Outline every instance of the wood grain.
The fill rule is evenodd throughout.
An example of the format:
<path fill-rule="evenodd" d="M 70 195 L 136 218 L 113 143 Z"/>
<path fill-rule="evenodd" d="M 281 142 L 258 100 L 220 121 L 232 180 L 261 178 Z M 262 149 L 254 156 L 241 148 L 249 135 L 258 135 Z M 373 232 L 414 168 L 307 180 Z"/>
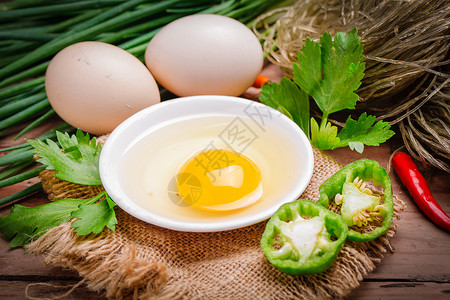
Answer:
<path fill-rule="evenodd" d="M 54 297 L 59 297 L 72 287 L 77 284 L 80 280 L 67 279 L 69 280 L 58 280 L 45 278 L 43 281 L 39 281 L 40 287 L 37 283 L 38 277 L 35 280 L 23 281 L 0 280 L 0 299 L 27 299 L 25 293 L 27 286 L 29 286 L 28 295 L 32 297 L 48 299 Z M 63 300 L 64 299 L 80 299 L 101 300 L 106 298 L 102 294 L 91 292 L 85 285 L 81 285 L 71 292 L 69 296 L 57 299 Z M 65 287 L 63 288 L 57 288 L 59 287 Z"/>
<path fill-rule="evenodd" d="M 401 300 L 422 299 L 445 300 L 450 298 L 450 283 L 420 282 L 399 282 L 395 281 L 369 282 L 366 281 L 357 289 L 352 292 L 348 298 L 353 300 L 374 299 L 392 299 Z"/>

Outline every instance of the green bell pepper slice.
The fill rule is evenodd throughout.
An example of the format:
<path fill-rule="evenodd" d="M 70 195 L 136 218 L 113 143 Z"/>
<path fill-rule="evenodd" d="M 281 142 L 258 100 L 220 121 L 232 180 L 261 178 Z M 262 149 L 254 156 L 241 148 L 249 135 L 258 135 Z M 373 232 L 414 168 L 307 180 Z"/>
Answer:
<path fill-rule="evenodd" d="M 269 262 L 283 272 L 292 275 L 318 274 L 328 269 L 334 262 L 347 237 L 348 228 L 343 218 L 339 215 L 326 209 L 312 201 L 299 199 L 293 202 L 282 205 L 269 220 L 261 239 L 261 246 L 263 251 Z"/>
<path fill-rule="evenodd" d="M 361 159 L 347 165 L 327 179 L 319 188 L 320 198 L 318 203 L 325 207 L 340 213 L 349 227 L 348 239 L 353 241 L 362 242 L 373 240 L 386 232 L 391 225 L 394 213 L 392 188 L 390 179 L 385 169 L 383 168 L 375 161 L 367 159 Z M 374 192 L 366 186 L 366 182 L 372 181 L 374 186 L 382 186 L 384 194 Z"/>

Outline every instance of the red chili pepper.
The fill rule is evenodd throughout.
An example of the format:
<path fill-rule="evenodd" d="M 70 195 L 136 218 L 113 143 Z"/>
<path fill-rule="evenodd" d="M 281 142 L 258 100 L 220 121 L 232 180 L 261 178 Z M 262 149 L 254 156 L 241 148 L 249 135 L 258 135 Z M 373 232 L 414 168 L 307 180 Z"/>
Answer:
<path fill-rule="evenodd" d="M 260 88 L 269 81 L 269 78 L 263 75 L 258 75 L 256 79 L 255 80 L 255 81 L 252 86 L 256 88 Z"/>
<path fill-rule="evenodd" d="M 450 218 L 443 210 L 434 198 L 431 193 L 429 186 L 413 161 L 409 155 L 400 151 L 393 158 L 393 165 L 394 169 L 400 178 L 403 184 L 405 185 L 413 199 L 421 210 L 437 225 L 442 227 L 450 231 Z"/>

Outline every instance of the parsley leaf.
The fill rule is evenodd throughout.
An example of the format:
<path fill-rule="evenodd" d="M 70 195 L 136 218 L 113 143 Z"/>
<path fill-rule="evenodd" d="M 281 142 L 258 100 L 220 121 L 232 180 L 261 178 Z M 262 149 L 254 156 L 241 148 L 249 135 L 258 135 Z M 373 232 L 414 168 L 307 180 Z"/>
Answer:
<path fill-rule="evenodd" d="M 303 47 L 298 53 L 298 63 L 293 63 L 294 73 L 293 82 L 286 78 L 282 78 L 280 85 L 274 84 L 264 85 L 261 90 L 260 102 L 278 110 L 290 117 L 293 121 L 299 125 L 310 139 L 312 145 L 322 150 L 333 149 L 348 146 L 362 154 L 365 145 L 376 146 L 384 142 L 394 135 L 388 123 L 381 121 L 374 124 L 375 118 L 364 113 L 356 121 L 348 118 L 342 130 L 338 134 L 338 128 L 327 121 L 330 114 L 346 109 L 354 109 L 359 96 L 354 92 L 361 86 L 361 81 L 364 76 L 365 65 L 362 61 L 363 57 L 363 47 L 357 34 L 356 27 L 348 33 L 338 32 L 333 39 L 329 33 L 325 32 L 320 39 L 320 44 L 307 38 Z M 323 114 L 319 125 L 313 117 L 309 122 L 309 96 L 312 97 Z"/>
<path fill-rule="evenodd" d="M 62 151 L 54 141 L 47 139 L 45 143 L 39 140 L 27 140 L 28 143 L 36 149 L 36 154 L 40 157 L 38 161 L 45 165 L 51 170 L 57 170 L 56 177 L 69 182 L 86 185 L 101 185 L 100 176 L 98 170 L 99 160 L 101 149 L 101 144 L 96 141 L 95 138 L 90 139 L 89 134 L 84 135 L 81 130 L 77 130 L 76 134 L 70 137 L 68 133 L 57 132 L 57 139 L 64 151 Z"/>
<path fill-rule="evenodd" d="M 78 210 L 78 207 L 83 204 L 93 203 L 99 197 L 98 196 L 88 199 L 64 199 L 45 204 L 35 207 L 28 207 L 16 204 L 13 207 L 10 214 L 0 218 L 0 232 L 4 235 L 6 240 L 11 240 L 10 247 L 15 247 L 26 244 L 37 238 L 43 234 L 48 230 L 70 220 L 72 212 Z"/>
<path fill-rule="evenodd" d="M 88 205 L 80 205 L 79 210 L 72 212 L 71 216 L 79 219 L 72 224 L 72 228 L 76 228 L 75 231 L 78 235 L 86 235 L 92 233 L 96 234 L 101 232 L 105 226 L 114 231 L 117 221 L 113 207 L 117 205 L 106 194 L 106 200 L 94 204 Z"/>
<path fill-rule="evenodd" d="M 340 141 L 339 137 L 337 137 L 337 132 L 338 128 L 336 126 L 332 126 L 330 122 L 324 123 L 321 124 L 320 129 L 318 124 L 314 118 L 311 118 L 311 143 L 316 147 L 321 150 L 332 149 L 336 148 L 339 145 Z"/>
<path fill-rule="evenodd" d="M 89 199 L 63 199 L 35 207 L 27 207 L 19 205 L 13 206 L 10 214 L 0 218 L 0 233 L 4 234 L 7 240 L 11 240 L 10 247 L 15 247 L 26 244 L 42 235 L 49 229 L 69 221 L 73 218 L 79 218 L 72 225 L 78 235 L 84 235 L 101 232 L 105 226 L 114 230 L 117 223 L 114 208 L 115 204 L 104 191 Z M 36 150 L 36 154 L 40 157 L 38 161 L 46 165 L 48 169 L 57 170 L 56 177 L 74 183 L 85 185 L 101 185 L 101 182 L 98 169 L 101 146 L 94 138 L 90 139 L 89 134 L 85 134 L 79 129 L 76 134 L 71 136 L 67 133 L 56 132 L 59 145 L 63 148 L 61 149 L 56 142 L 49 140 L 45 143 L 39 140 L 27 140 Z M 100 201 L 104 196 L 105 200 Z"/>
<path fill-rule="evenodd" d="M 101 232 L 105 225 L 113 231 L 117 222 L 114 209 L 115 204 L 106 194 L 106 192 L 102 192 L 96 196 L 88 199 L 74 199 L 70 198 L 58 200 L 49 203 L 34 207 L 28 207 L 20 205 L 14 205 L 10 214 L 0 218 L 0 232 L 4 235 L 6 240 L 11 240 L 10 247 L 15 247 L 29 243 L 44 234 L 47 230 L 69 221 L 73 218 L 80 218 L 71 225 L 76 228 L 75 232 L 79 235 L 84 235 Z M 99 203 L 95 203 L 105 196 L 107 198 Z"/>
<path fill-rule="evenodd" d="M 341 147 L 350 146 L 350 148 L 355 149 L 361 154 L 365 145 L 372 146 L 376 146 L 386 141 L 394 135 L 394 133 L 387 122 L 381 121 L 374 124 L 375 120 L 375 116 L 368 116 L 367 113 L 362 113 L 357 121 L 353 120 L 350 116 L 346 121 L 345 125 L 338 135 L 340 142 L 337 147 Z"/>
<path fill-rule="evenodd" d="M 363 45 L 359 44 L 360 39 L 357 35 L 357 30 L 355 28 L 347 34 L 342 32 L 336 33 L 334 41 L 329 33 L 325 32 L 320 39 L 320 45 L 307 38 L 304 45 L 298 55 L 298 63 L 293 63 L 294 71 L 294 81 L 308 94 L 312 96 L 324 115 L 325 121 L 329 114 L 345 109 L 353 109 L 358 99 L 358 95 L 354 91 L 358 89 L 364 76 L 365 64 L 361 62 L 363 55 Z"/>
<path fill-rule="evenodd" d="M 261 91 L 260 100 L 262 103 L 280 111 L 292 119 L 305 133 L 309 138 L 309 99 L 307 94 L 298 88 L 298 86 L 287 78 L 282 78 L 279 85 L 276 83 L 271 83 L 263 85 Z"/>

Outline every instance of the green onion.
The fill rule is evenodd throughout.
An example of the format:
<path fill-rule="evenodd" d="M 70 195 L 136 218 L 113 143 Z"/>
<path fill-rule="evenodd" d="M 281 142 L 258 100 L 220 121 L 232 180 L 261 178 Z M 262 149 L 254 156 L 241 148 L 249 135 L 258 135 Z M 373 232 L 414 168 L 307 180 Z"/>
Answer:
<path fill-rule="evenodd" d="M 58 131 L 63 133 L 67 132 L 70 133 L 75 131 L 75 128 L 70 125 L 66 123 L 62 123 L 53 129 L 47 132 L 37 139 L 41 140 L 52 139 L 56 138 L 56 132 Z M 6 152 L 19 149 L 28 149 L 26 150 L 33 149 L 33 148 L 29 143 L 25 142 L 25 143 L 13 146 L 6 148 L 0 149 L 0 152 Z"/>
<path fill-rule="evenodd" d="M 49 41 L 55 38 L 57 36 L 54 34 L 43 33 L 33 32 L 18 32 L 11 31 L 7 32 L 0 32 L 0 39 L 25 40 L 23 41 Z"/>
<path fill-rule="evenodd" d="M 44 92 L 37 94 L 18 100 L 9 102 L 9 103 L 1 107 L 0 115 L 0 119 L 2 119 L 12 114 L 23 110 L 31 105 L 32 105 L 39 101 L 43 100 L 46 96 Z"/>
<path fill-rule="evenodd" d="M 73 29 L 63 34 L 54 40 L 40 47 L 24 56 L 21 60 L 15 62 L 7 66 L 0 70 L 0 79 L 4 79 L 5 77 L 30 65 L 40 60 L 48 57 L 54 54 L 70 44 L 77 42 L 90 37 L 96 33 L 99 33 L 114 26 L 117 18 L 111 18 L 117 15 L 128 9 L 136 6 L 146 0 L 132 0 L 124 3 L 107 11 L 92 19 L 86 22 L 73 27 Z M 101 22 L 107 20 L 105 22 L 98 24 L 95 22 Z M 103 25 L 108 22 L 107 26 Z"/>
<path fill-rule="evenodd" d="M 36 42 L 24 41 L 15 41 L 15 43 L 5 47 L 0 48 L 0 54 L 3 55 L 15 54 L 22 53 L 22 54 L 35 48 L 39 46 L 39 43 L 35 41 Z"/>
<path fill-rule="evenodd" d="M 14 150 L 28 148 L 28 149 L 32 149 L 31 145 L 27 144 L 29 143 L 24 143 L 22 144 L 21 144 L 5 148 L 1 149 L 0 148 L 0 153 L 3 152 L 8 152 Z"/>
<path fill-rule="evenodd" d="M 136 33 L 141 32 L 147 30 L 151 28 L 162 26 L 183 16 L 184 15 L 177 14 L 175 15 L 170 15 L 166 16 L 153 20 L 140 24 L 130 27 L 118 32 L 114 33 L 108 33 L 99 35 L 99 41 L 110 43 L 125 39 L 131 37 L 135 37 Z"/>
<path fill-rule="evenodd" d="M 17 54 L 15 55 L 11 55 L 0 57 L 0 67 L 2 67 L 11 63 L 21 58 L 22 56 L 22 54 Z"/>
<path fill-rule="evenodd" d="M 7 186 L 9 186 L 35 177 L 39 175 L 40 172 L 45 170 L 47 166 L 40 166 L 38 167 L 14 176 L 8 178 L 3 180 L 0 180 L 0 188 Z"/>
<path fill-rule="evenodd" d="M 1 121 L 0 122 L 0 130 L 8 128 L 12 126 L 18 122 L 26 119 L 33 115 L 37 112 L 51 105 L 46 97 L 45 99 L 19 112 Z"/>
<path fill-rule="evenodd" d="M 25 160 L 11 165 L 7 168 L 1 171 L 0 174 L 0 180 L 2 180 L 11 176 L 12 175 L 17 173 L 23 169 L 35 163 L 35 160 L 33 159 L 28 159 L 30 160 Z"/>
<path fill-rule="evenodd" d="M 35 79 L 34 79 L 5 88 L 1 89 L 0 92 L 0 99 L 3 98 L 23 92 L 29 90 L 30 88 L 39 87 L 44 88 L 45 77 L 40 77 Z"/>
<path fill-rule="evenodd" d="M 68 19 L 56 24 L 52 24 L 48 26 L 43 30 L 46 32 L 59 32 L 68 28 L 69 28 L 74 25 L 85 22 L 85 21 L 90 19 L 98 15 L 103 12 L 104 12 L 104 9 L 94 9 L 86 12 L 81 13 L 81 14 L 69 19 Z"/>
<path fill-rule="evenodd" d="M 34 121 L 22 130 L 15 136 L 13 140 L 15 141 L 16 140 L 23 135 L 31 130 L 35 128 L 54 115 L 55 115 L 55 113 L 54 109 L 50 109 L 40 117 Z"/>
<path fill-rule="evenodd" d="M 161 28 L 158 28 L 140 36 L 134 39 L 128 41 L 120 45 L 119 46 L 119 47 L 124 49 L 136 56 L 140 56 L 136 53 L 136 51 L 131 50 L 139 47 L 140 49 L 143 45 L 146 49 L 148 43 L 156 34 Z"/>
<path fill-rule="evenodd" d="M 22 161 L 28 160 L 33 158 L 34 153 L 34 149 L 30 149 L 25 148 L 21 149 L 14 150 L 1 157 L 0 158 L 0 166 L 5 166 L 11 164 L 18 163 Z"/>
<path fill-rule="evenodd" d="M 19 8 L 26 7 L 31 7 L 36 6 L 42 3 L 46 3 L 49 1 L 47 0 L 14 0 L 16 1 L 11 1 L 4 3 L 0 4 L 0 11 L 6 11 Z"/>
<path fill-rule="evenodd" d="M 58 16 L 64 13 L 72 13 L 80 10 L 87 9 L 98 8 L 107 6 L 111 6 L 118 3 L 122 3 L 125 1 L 114 1 L 108 0 L 104 1 L 100 0 L 91 1 L 79 1 L 72 3 L 65 3 L 45 6 L 30 8 L 26 8 L 14 10 L 4 11 L 0 11 L 0 20 L 5 21 L 13 20 L 13 19 L 39 16 L 41 17 L 46 16 L 46 17 L 54 15 Z"/>
<path fill-rule="evenodd" d="M 16 82 L 25 79 L 39 74 L 43 72 L 48 68 L 49 62 L 45 62 L 43 63 L 28 69 L 15 75 L 8 78 L 0 82 L 0 88 Z M 44 80 L 41 76 L 41 78 L 37 78 L 34 80 L 39 83 L 44 82 Z"/>
<path fill-rule="evenodd" d="M 42 188 L 42 184 L 43 183 L 39 182 L 12 195 L 0 199 L 0 206 L 1 206 L 28 196 L 32 194 L 41 190 Z"/>
<path fill-rule="evenodd" d="M 75 128 L 70 125 L 69 124 L 64 122 L 53 129 L 47 132 L 37 139 L 43 140 L 56 138 L 56 132 L 58 131 L 63 133 L 66 132 L 74 132 L 75 130 Z"/>

